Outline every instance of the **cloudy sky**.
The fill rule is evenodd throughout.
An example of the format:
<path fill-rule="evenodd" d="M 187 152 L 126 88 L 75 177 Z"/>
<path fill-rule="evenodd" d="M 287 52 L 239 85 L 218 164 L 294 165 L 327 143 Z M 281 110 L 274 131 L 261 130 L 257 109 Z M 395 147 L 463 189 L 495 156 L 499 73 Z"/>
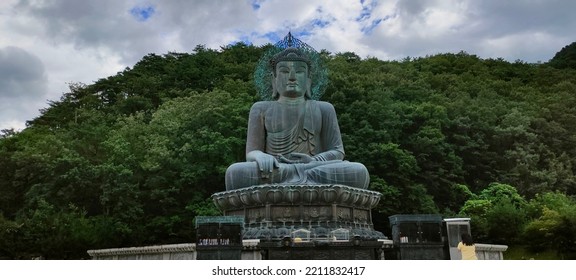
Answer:
<path fill-rule="evenodd" d="M 576 1 L 567 0 L 319 0 L 71 0 L 0 0 L 0 129 L 13 128 L 19 130 L 25 128 L 25 122 L 39 115 L 39 110 L 47 107 L 47 100 L 58 100 L 71 83 L 91 84 L 99 79 L 113 75 L 127 67 L 131 67 L 148 53 L 191 52 L 199 43 L 213 49 L 240 41 L 259 46 L 268 43 L 275 43 L 289 32 L 318 50 L 325 49 L 333 53 L 351 51 L 363 57 L 375 57 L 385 60 L 398 60 L 404 58 L 463 51 L 484 58 L 502 58 L 509 61 L 521 60 L 529 63 L 547 62 L 560 49 L 576 40 Z"/>

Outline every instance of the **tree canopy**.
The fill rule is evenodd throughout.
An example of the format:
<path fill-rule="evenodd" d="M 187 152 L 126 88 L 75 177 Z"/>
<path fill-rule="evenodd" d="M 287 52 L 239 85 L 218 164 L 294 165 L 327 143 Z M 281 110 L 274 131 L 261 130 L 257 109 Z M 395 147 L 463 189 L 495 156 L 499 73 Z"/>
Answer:
<path fill-rule="evenodd" d="M 199 45 L 190 53 L 148 54 L 132 67 L 88 85 L 75 84 L 58 100 L 53 101 L 21 131 L 3 130 L 0 137 L 0 258 L 27 258 L 36 255 L 59 259 L 87 258 L 86 250 L 93 249 L 194 241 L 193 218 L 199 215 L 219 215 L 210 198 L 211 194 L 224 190 L 224 172 L 230 164 L 245 160 L 244 148 L 249 107 L 259 98 L 253 83 L 253 72 L 260 57 L 269 46 L 259 47 L 238 43 L 213 50 Z M 576 225 L 573 197 L 576 193 L 576 68 L 572 62 L 573 44 L 563 49 L 548 63 L 507 62 L 501 59 L 484 59 L 462 52 L 391 61 L 360 57 L 350 52 L 332 54 L 324 49 L 321 53 L 329 72 L 330 83 L 322 99 L 332 103 L 337 111 L 347 159 L 365 164 L 371 175 L 370 189 L 381 192 L 383 197 L 374 212 L 376 229 L 388 234 L 387 216 L 396 214 L 437 213 L 447 216 L 471 216 L 479 242 L 526 242 L 525 236 L 545 238 L 537 228 L 546 227 L 553 234 L 564 234 Z M 501 232 L 502 223 L 514 223 L 513 233 Z M 563 257 L 570 257 L 571 251 L 562 248 Z"/>

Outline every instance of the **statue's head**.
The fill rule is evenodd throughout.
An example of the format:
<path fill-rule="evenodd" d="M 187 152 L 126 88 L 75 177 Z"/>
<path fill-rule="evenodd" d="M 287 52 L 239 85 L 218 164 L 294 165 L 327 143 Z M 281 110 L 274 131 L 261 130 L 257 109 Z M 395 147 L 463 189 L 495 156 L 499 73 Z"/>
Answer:
<path fill-rule="evenodd" d="M 303 64 L 307 69 L 307 74 L 306 79 L 310 85 L 306 85 L 304 98 L 318 100 L 324 92 L 328 84 L 327 71 L 318 52 L 308 45 L 289 34 L 267 50 L 259 60 L 254 73 L 254 79 L 257 90 L 262 100 L 275 100 L 279 98 L 279 94 L 277 89 L 278 75 L 278 64 Z"/>
<path fill-rule="evenodd" d="M 290 47 L 283 50 L 274 55 L 270 60 L 270 64 L 272 69 L 275 69 L 278 62 L 283 61 L 300 61 L 306 63 L 308 66 L 310 70 L 311 66 L 311 61 L 309 57 L 302 50 L 295 48 Z"/>
<path fill-rule="evenodd" d="M 311 99 L 311 62 L 308 56 L 300 50 L 295 48 L 287 48 L 273 56 L 270 60 L 270 67 L 273 71 L 272 76 L 273 100 L 277 100 L 281 94 L 288 93 L 295 94 L 303 96 L 307 99 Z M 296 86 L 288 86 L 293 84 Z"/>

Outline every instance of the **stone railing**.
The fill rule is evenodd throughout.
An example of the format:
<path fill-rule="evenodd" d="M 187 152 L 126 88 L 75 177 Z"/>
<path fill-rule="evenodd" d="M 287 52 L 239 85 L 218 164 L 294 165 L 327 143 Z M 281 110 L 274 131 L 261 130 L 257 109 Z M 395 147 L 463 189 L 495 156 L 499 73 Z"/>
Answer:
<path fill-rule="evenodd" d="M 503 253 L 507 250 L 508 246 L 504 245 L 486 244 L 481 244 L 475 243 L 476 249 L 476 254 L 479 260 L 504 260 Z"/>
<path fill-rule="evenodd" d="M 195 260 L 197 256 L 196 245 L 195 243 L 185 243 L 181 244 L 177 244 L 137 247 L 117 248 L 94 250 L 88 250 L 87 252 L 93 260 Z M 260 260 L 261 258 L 260 250 L 258 247 L 259 240 L 243 240 L 243 246 L 241 256 L 241 260 Z"/>
<path fill-rule="evenodd" d="M 182 244 L 177 244 L 163 245 L 139 247 L 116 248 L 95 250 L 88 250 L 87 253 L 91 256 L 93 260 L 185 260 L 196 259 L 196 245 L 193 243 L 186 243 Z"/>
<path fill-rule="evenodd" d="M 116 248 L 95 250 L 88 250 L 87 252 L 93 260 L 196 260 L 197 256 L 196 243 L 185 243 L 183 244 L 178 244 L 151 246 L 139 247 Z M 241 254 L 241 260 L 262 260 L 262 257 L 259 245 L 261 240 L 255 239 L 252 240 L 243 240 L 243 244 Z M 392 241 L 388 240 L 382 240 L 383 246 L 392 246 Z"/>
<path fill-rule="evenodd" d="M 196 260 L 196 245 L 193 243 L 185 243 L 183 244 L 177 244 L 139 247 L 119 248 L 92 250 L 87 251 L 93 260 Z M 504 245 L 486 244 L 480 244 L 476 243 L 476 252 L 479 260 L 503 260 L 503 253 L 507 250 L 508 246 Z M 242 260 L 262 260 L 259 245 L 260 240 L 255 240 L 243 240 L 243 246 L 241 256 Z M 393 249 L 393 244 L 391 240 L 383 240 L 383 248 Z M 385 259 L 382 255 L 381 259 Z"/>

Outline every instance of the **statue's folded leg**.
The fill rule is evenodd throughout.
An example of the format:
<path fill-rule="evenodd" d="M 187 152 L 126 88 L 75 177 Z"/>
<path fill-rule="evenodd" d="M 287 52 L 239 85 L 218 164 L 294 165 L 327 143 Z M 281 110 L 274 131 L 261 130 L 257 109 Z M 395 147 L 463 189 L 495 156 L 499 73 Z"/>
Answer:
<path fill-rule="evenodd" d="M 230 165 L 226 171 L 225 180 L 226 190 L 231 190 L 243 188 L 259 184 L 260 182 L 260 175 L 258 171 L 256 162 L 241 162 Z"/>
<path fill-rule="evenodd" d="M 339 184 L 364 189 L 368 189 L 369 179 L 369 174 L 364 164 L 345 161 L 334 161 L 333 163 L 317 162 L 299 165 L 285 164 L 280 164 L 280 168 L 275 168 L 272 173 L 264 179 L 258 170 L 256 162 L 248 162 L 234 163 L 227 169 L 225 179 L 226 189 L 231 190 L 249 187 L 255 185 L 281 183 L 304 184 L 308 183 L 315 184 Z"/>
<path fill-rule="evenodd" d="M 309 183 L 310 182 L 326 184 L 339 184 L 363 189 L 367 189 L 369 184 L 369 174 L 365 166 L 360 163 L 344 161 L 337 162 L 315 167 L 306 171 Z"/>
<path fill-rule="evenodd" d="M 225 180 L 226 190 L 231 190 L 249 187 L 255 185 L 281 183 L 290 182 L 294 180 L 293 178 L 297 178 L 297 173 L 295 168 L 290 164 L 280 164 L 280 168 L 274 168 L 273 172 L 264 178 L 259 170 L 256 162 L 238 162 L 240 163 L 235 163 L 228 167 L 226 171 Z"/>

